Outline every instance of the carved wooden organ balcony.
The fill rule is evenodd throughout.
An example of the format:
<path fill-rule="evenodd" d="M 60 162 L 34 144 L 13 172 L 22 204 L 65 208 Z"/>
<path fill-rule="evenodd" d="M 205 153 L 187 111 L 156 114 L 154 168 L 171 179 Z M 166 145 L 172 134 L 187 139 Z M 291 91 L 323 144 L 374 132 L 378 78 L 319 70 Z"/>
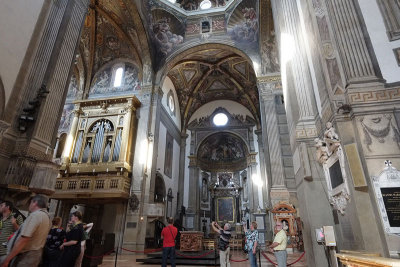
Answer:
<path fill-rule="evenodd" d="M 131 182 L 133 146 L 136 133 L 136 109 L 141 105 L 136 97 L 122 98 L 87 100 L 75 102 L 75 115 L 68 138 L 64 149 L 63 160 L 59 176 L 56 181 L 54 198 L 59 199 L 82 198 L 86 199 L 95 198 L 128 198 Z"/>

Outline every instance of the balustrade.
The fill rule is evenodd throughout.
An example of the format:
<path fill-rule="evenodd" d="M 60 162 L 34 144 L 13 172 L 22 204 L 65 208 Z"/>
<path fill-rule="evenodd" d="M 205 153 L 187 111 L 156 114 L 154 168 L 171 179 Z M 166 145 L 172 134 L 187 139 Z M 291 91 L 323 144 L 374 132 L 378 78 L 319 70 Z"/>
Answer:
<path fill-rule="evenodd" d="M 117 177 L 111 177 L 90 177 L 68 178 L 58 178 L 55 185 L 55 193 L 54 198 L 60 199 L 65 198 L 85 196 L 86 199 L 89 195 L 89 198 L 99 197 L 100 195 L 105 198 L 110 197 L 127 198 L 129 195 L 130 183 L 129 179 L 123 176 Z"/>

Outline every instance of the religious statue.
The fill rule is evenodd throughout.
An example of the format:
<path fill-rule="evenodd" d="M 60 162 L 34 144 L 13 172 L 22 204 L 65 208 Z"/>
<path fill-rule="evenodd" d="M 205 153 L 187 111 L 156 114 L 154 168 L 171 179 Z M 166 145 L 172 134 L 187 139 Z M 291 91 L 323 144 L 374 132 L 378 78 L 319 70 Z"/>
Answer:
<path fill-rule="evenodd" d="M 331 122 L 327 122 L 326 125 L 326 129 L 324 133 L 325 138 L 327 138 L 333 140 L 339 140 L 339 137 L 337 133 L 336 132 L 336 131 Z"/>
<path fill-rule="evenodd" d="M 315 138 L 314 140 L 316 144 L 314 145 L 317 149 L 317 161 L 322 164 L 323 163 L 328 159 L 329 152 L 325 142 L 318 138 Z"/>

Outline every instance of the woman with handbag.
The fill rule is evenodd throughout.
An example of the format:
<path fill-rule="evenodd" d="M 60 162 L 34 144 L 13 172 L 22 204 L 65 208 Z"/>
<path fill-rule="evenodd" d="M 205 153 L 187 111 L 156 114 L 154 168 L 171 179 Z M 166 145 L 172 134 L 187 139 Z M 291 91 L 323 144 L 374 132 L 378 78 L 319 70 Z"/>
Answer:
<path fill-rule="evenodd" d="M 250 230 L 246 229 L 246 224 L 243 224 L 246 239 L 245 250 L 248 251 L 248 255 L 251 267 L 257 267 L 257 260 L 256 256 L 258 243 L 258 239 L 257 222 L 253 221 L 250 226 Z"/>

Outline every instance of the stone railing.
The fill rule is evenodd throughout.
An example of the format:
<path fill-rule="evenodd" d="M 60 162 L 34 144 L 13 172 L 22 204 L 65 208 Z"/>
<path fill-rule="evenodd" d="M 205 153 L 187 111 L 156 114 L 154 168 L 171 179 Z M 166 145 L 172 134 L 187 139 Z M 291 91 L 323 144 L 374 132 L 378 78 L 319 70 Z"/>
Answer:
<path fill-rule="evenodd" d="M 337 253 L 336 256 L 339 260 L 344 266 L 355 267 L 389 267 L 400 266 L 400 260 L 396 259 L 386 258 L 380 257 L 379 254 L 373 253 L 362 252 L 352 251 L 340 251 L 343 253 Z"/>
<path fill-rule="evenodd" d="M 84 176 L 80 176 L 82 177 L 59 178 L 56 180 L 55 189 L 55 193 L 52 197 L 57 199 L 74 198 L 128 198 L 130 190 L 130 180 L 123 176 L 102 176 L 98 177 Z"/>

